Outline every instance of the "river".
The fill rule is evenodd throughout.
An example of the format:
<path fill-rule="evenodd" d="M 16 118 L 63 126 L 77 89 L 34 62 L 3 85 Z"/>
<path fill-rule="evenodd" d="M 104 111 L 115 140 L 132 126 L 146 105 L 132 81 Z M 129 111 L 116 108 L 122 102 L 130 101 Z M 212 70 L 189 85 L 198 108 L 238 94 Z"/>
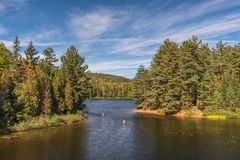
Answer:
<path fill-rule="evenodd" d="M 88 119 L 77 125 L 62 126 L 58 127 L 32 131 L 21 134 L 18 138 L 11 140 L 4 140 L 0 141 L 0 160 L 166 160 L 178 159 L 187 160 L 240 160 L 240 122 L 236 120 L 212 120 L 192 118 L 163 117 L 155 115 L 147 115 L 134 112 L 135 104 L 129 100 L 94 100 L 87 102 L 89 112 Z M 125 120 L 125 125 L 121 122 Z"/>

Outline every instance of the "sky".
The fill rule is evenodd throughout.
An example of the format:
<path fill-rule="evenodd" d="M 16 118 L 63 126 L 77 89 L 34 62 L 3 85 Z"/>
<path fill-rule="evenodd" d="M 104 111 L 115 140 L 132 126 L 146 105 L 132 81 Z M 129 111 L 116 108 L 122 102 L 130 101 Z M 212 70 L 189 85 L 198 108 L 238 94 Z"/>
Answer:
<path fill-rule="evenodd" d="M 217 41 L 222 40 L 232 44 L 240 42 L 240 0 L 147 0 L 0 0 L 0 41 L 4 42 L 8 47 L 12 48 L 12 41 L 16 35 L 21 39 L 22 52 L 31 39 L 37 48 L 40 54 L 44 48 L 51 47 L 55 50 L 58 58 L 64 54 L 69 45 L 75 45 L 78 49 L 80 54 L 85 57 L 90 70 L 94 72 L 111 74 L 123 76 L 131 78 L 134 77 L 137 67 L 141 65 L 149 66 L 153 56 L 164 40 L 168 38 L 179 43 L 195 35 L 212 47 Z"/>

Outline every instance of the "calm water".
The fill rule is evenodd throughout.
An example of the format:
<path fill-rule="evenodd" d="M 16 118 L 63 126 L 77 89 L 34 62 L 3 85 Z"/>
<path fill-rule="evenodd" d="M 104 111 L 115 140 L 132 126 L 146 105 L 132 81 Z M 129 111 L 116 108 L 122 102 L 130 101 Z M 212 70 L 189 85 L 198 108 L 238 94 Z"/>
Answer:
<path fill-rule="evenodd" d="M 120 100 L 101 100 L 88 102 L 89 110 L 88 120 L 79 125 L 71 126 L 65 126 L 34 131 L 22 134 L 18 139 L 4 141 L 0 141 L 0 160 L 91 160 L 156 160 L 162 159 L 205 160 L 240 160 L 240 122 L 232 120 L 212 120 L 190 119 L 179 119 L 172 117 L 162 117 L 150 115 L 145 115 L 133 112 L 135 106 L 132 101 Z M 120 122 L 124 119 L 128 122 L 124 125 Z M 104 117 L 101 116 L 104 112 Z"/>

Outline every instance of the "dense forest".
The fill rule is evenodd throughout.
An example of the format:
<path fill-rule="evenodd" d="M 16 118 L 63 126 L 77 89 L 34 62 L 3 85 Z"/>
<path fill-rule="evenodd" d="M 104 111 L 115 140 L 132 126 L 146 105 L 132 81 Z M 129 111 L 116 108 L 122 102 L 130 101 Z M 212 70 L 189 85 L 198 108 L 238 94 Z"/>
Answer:
<path fill-rule="evenodd" d="M 90 94 L 90 98 L 93 99 L 131 99 L 131 80 L 124 77 L 112 75 L 96 73 L 92 73 L 91 76 L 90 85 L 91 83 Z"/>
<path fill-rule="evenodd" d="M 136 75 L 132 82 L 133 86 L 133 98 L 137 103 L 139 108 L 148 108 L 161 110 L 165 114 L 173 114 L 183 109 L 189 109 L 196 107 L 205 112 L 214 112 L 224 114 L 231 112 L 238 112 L 240 109 L 240 44 L 230 45 L 221 41 L 217 43 L 215 48 L 211 48 L 196 37 L 193 36 L 192 39 L 185 40 L 180 45 L 168 39 L 163 43 L 153 58 L 150 68 L 145 68 L 144 66 L 140 66 L 137 71 Z"/>
<path fill-rule="evenodd" d="M 58 60 L 52 48 L 47 48 L 43 50 L 43 57 L 41 60 L 38 52 L 31 41 L 26 49 L 21 53 L 20 41 L 17 36 L 14 41 L 12 50 L 8 49 L 2 42 L 0 45 L 0 130 L 12 126 L 17 123 L 36 117 L 43 116 L 74 114 L 84 109 L 84 101 L 88 99 L 133 99 L 138 104 L 138 108 L 158 109 L 165 114 L 173 114 L 185 109 L 189 109 L 196 107 L 205 112 L 218 112 L 223 114 L 231 112 L 240 113 L 240 44 L 230 45 L 221 41 L 217 43 L 215 48 L 211 48 L 196 37 L 186 40 L 180 44 L 166 39 L 153 58 L 150 68 L 145 68 L 143 65 L 138 68 L 136 75 L 132 80 L 123 77 L 97 73 L 91 73 L 87 71 L 88 66 L 84 64 L 85 60 L 74 46 L 70 46 L 61 58 L 61 65 L 57 67 L 55 64 Z"/>
<path fill-rule="evenodd" d="M 90 78 L 87 72 L 88 66 L 84 64 L 84 58 L 79 55 L 78 51 L 74 46 L 70 46 L 61 58 L 61 66 L 57 67 L 54 65 L 58 60 L 52 48 L 48 48 L 44 49 L 43 54 L 44 58 L 40 58 L 39 54 L 31 41 L 25 50 L 24 55 L 20 53 L 21 48 L 20 45 L 20 41 L 17 36 L 13 43 L 13 50 L 8 49 L 3 43 L 0 43 L 0 122 L 0 129 L 7 128 L 19 122 L 43 115 L 56 115 L 73 114 L 83 109 L 83 102 L 89 97 L 89 82 Z"/>

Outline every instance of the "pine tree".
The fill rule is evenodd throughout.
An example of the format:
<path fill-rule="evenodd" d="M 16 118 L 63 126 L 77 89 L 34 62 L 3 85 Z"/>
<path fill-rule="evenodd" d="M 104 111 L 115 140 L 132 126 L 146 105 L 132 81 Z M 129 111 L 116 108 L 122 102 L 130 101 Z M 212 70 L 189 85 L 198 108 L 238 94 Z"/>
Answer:
<path fill-rule="evenodd" d="M 151 72 L 152 72 L 153 88 L 153 92 L 155 95 L 156 99 L 156 103 L 157 103 L 159 108 L 164 108 L 166 109 L 168 113 L 176 112 L 180 110 L 181 100 L 180 102 L 181 96 L 181 90 L 180 86 L 181 82 L 180 75 L 180 68 L 179 63 L 180 65 L 179 57 L 180 59 L 179 49 L 177 44 L 167 39 L 163 42 L 165 43 L 159 48 L 158 52 L 154 57 L 152 63 L 152 68 Z"/>
<path fill-rule="evenodd" d="M 53 93 L 51 91 L 51 82 L 48 80 L 44 82 L 46 83 L 45 86 L 44 94 L 43 103 L 43 109 L 42 109 L 44 114 L 50 115 L 48 114 L 54 113 L 55 110 L 53 108 L 53 104 L 54 106 L 53 101 Z"/>
<path fill-rule="evenodd" d="M 52 65 L 58 61 L 57 57 L 56 59 L 56 54 L 55 54 L 53 49 L 51 48 L 47 48 L 43 51 L 43 55 L 45 56 L 46 61 L 50 63 Z"/>
<path fill-rule="evenodd" d="M 213 71 L 213 70 L 210 69 L 206 71 L 199 86 L 199 102 L 198 107 L 203 110 L 204 109 L 211 107 L 213 108 L 216 107 L 217 104 L 215 98 L 217 90 L 217 81 L 216 76 Z"/>
<path fill-rule="evenodd" d="M 139 105 L 139 108 L 143 108 L 141 107 L 147 108 L 145 107 L 150 107 L 154 108 L 156 106 L 152 104 L 153 102 L 151 98 L 151 81 L 150 74 L 149 70 L 145 68 L 145 67 L 141 65 L 138 69 L 136 75 L 132 81 L 132 85 L 133 93 L 132 91 L 133 96 L 133 100 Z"/>
<path fill-rule="evenodd" d="M 240 78 L 240 44 L 238 44 L 234 46 L 231 52 L 232 52 L 232 58 L 233 56 L 232 61 L 234 75 L 235 73 L 236 75 L 238 78 L 239 80 Z"/>
<path fill-rule="evenodd" d="M 44 59 L 42 59 L 39 65 L 43 72 L 44 72 L 51 78 L 52 78 L 54 73 L 55 69 L 54 63 L 58 61 L 55 54 L 54 53 L 54 52 L 52 48 L 48 48 L 43 51 Z"/>
<path fill-rule="evenodd" d="M 73 89 L 72 88 L 70 82 L 67 82 L 65 88 L 65 107 L 64 112 L 65 112 L 69 113 L 73 111 L 74 103 Z"/>
<path fill-rule="evenodd" d="M 25 74 L 24 76 L 25 78 L 23 82 L 18 84 L 17 85 L 14 91 L 18 98 L 19 110 L 18 115 L 17 113 L 18 120 L 25 120 L 31 117 L 34 117 L 39 115 L 40 113 L 40 108 L 39 104 L 40 100 L 40 93 L 38 89 L 40 88 L 38 85 L 39 82 L 38 81 L 39 76 L 35 70 L 30 66 L 29 66 L 25 68 Z"/>
<path fill-rule="evenodd" d="M 183 106 L 187 108 L 192 106 L 196 106 L 197 105 L 199 93 L 198 92 L 198 84 L 200 80 L 200 77 L 199 72 L 201 72 L 201 67 L 199 59 L 199 47 L 201 43 L 196 37 L 192 37 L 194 38 L 187 40 L 183 42 L 181 48 L 180 46 L 181 60 L 181 69 L 182 85 L 183 89 L 182 90 L 182 100 Z"/>
<path fill-rule="evenodd" d="M 52 85 L 53 85 L 52 87 L 52 91 L 51 91 L 53 94 L 52 99 L 53 97 L 52 102 L 53 102 L 52 111 L 54 113 L 60 113 L 64 112 L 65 105 L 64 102 L 64 83 L 59 74 L 54 77 Z"/>
<path fill-rule="evenodd" d="M 13 51 L 15 62 L 19 60 L 21 58 L 20 49 L 21 49 L 20 45 L 20 41 L 18 37 L 19 36 L 16 36 L 13 42 Z"/>
<path fill-rule="evenodd" d="M 82 105 L 83 107 L 83 103 L 88 97 L 89 92 L 88 94 L 89 88 L 88 89 L 90 77 L 89 79 L 86 72 L 88 67 L 87 65 L 84 65 L 85 59 L 78 54 L 78 50 L 73 46 L 70 46 L 67 50 L 66 54 L 65 55 L 61 57 L 62 64 L 61 68 L 61 72 L 64 80 L 69 83 L 73 91 L 72 90 L 72 94 L 74 99 L 73 107 L 74 111 L 81 109 Z"/>
<path fill-rule="evenodd" d="M 38 53 L 33 45 L 32 41 L 30 41 L 28 46 L 26 50 L 25 51 L 26 61 L 27 59 L 28 64 L 29 64 L 34 67 L 35 66 L 37 65 L 40 57 L 36 55 L 38 55 Z"/>
<path fill-rule="evenodd" d="M 13 55 L 11 51 L 2 43 L 0 43 L 0 78 L 4 70 L 9 70 L 12 66 L 12 65 L 14 62 Z"/>
<path fill-rule="evenodd" d="M 14 91 L 15 85 L 12 72 L 8 70 L 5 70 L 3 73 L 1 78 L 0 79 L 0 114 L 1 116 L 0 121 L 2 121 L 0 125 L 0 128 L 4 128 L 8 127 L 16 122 L 16 118 L 17 104 L 17 98 L 13 91 Z"/>

